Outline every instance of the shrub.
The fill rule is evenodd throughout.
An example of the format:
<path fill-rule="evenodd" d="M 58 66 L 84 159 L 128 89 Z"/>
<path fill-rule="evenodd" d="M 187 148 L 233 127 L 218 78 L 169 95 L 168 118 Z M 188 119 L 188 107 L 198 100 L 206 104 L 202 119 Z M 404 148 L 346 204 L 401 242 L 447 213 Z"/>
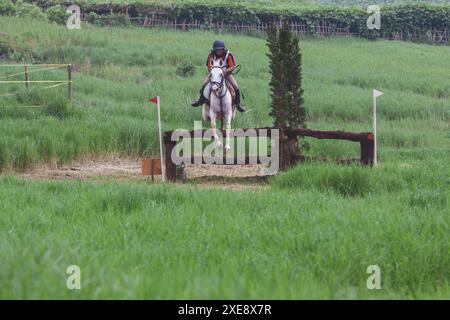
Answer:
<path fill-rule="evenodd" d="M 184 63 L 177 68 L 176 74 L 183 77 L 192 77 L 195 73 L 195 66 L 190 62 L 188 63 Z"/>
<path fill-rule="evenodd" d="M 126 26 L 130 24 L 130 22 L 128 18 L 123 14 L 117 13 L 109 14 L 105 14 L 99 15 L 94 12 L 90 12 L 88 15 L 88 21 L 89 23 L 101 26 Z"/>
<path fill-rule="evenodd" d="M 16 7 L 14 6 L 10 0 L 0 0 L 0 15 L 15 15 L 16 11 Z"/>
<path fill-rule="evenodd" d="M 0 60 L 9 58 L 9 57 L 13 52 L 13 50 L 8 40 L 0 36 Z"/>
<path fill-rule="evenodd" d="M 97 25 L 100 24 L 99 17 L 100 16 L 96 13 L 92 11 L 93 12 L 89 12 L 87 19 L 87 21 L 91 24 Z"/>
<path fill-rule="evenodd" d="M 49 8 L 46 12 L 47 18 L 49 22 L 60 24 L 65 24 L 67 20 L 70 15 L 67 11 L 66 13 L 66 8 L 60 5 L 56 5 Z"/>
<path fill-rule="evenodd" d="M 23 3 L 23 1 L 17 1 L 16 6 L 16 14 L 21 17 L 25 17 L 37 19 L 41 20 L 45 20 L 45 16 L 41 8 L 35 4 Z"/>

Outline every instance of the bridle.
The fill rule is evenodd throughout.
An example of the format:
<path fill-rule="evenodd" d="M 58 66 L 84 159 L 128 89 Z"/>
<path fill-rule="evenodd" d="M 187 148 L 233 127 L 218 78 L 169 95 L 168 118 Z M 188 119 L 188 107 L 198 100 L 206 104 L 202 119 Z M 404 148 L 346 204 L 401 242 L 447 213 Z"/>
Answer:
<path fill-rule="evenodd" d="M 227 94 L 227 88 L 224 84 L 224 80 L 225 78 L 223 74 L 224 73 L 222 73 L 220 81 L 214 81 L 210 80 L 210 82 L 212 85 L 216 85 L 218 86 L 218 90 L 216 91 L 212 90 L 215 96 L 220 99 L 220 102 L 222 102 L 222 98 Z M 211 70 L 217 68 L 221 69 L 221 67 L 219 66 L 213 66 L 211 69 Z"/>

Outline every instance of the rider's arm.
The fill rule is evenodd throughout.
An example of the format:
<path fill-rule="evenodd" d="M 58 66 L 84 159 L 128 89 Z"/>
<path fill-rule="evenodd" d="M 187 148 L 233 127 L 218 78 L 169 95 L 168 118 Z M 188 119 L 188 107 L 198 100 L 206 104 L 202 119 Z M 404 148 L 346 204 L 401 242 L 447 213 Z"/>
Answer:
<path fill-rule="evenodd" d="M 236 62 L 234 56 L 230 53 L 228 56 L 227 62 L 228 68 L 226 70 L 226 75 L 231 74 L 233 72 L 236 67 Z"/>
<path fill-rule="evenodd" d="M 208 71 L 209 72 L 211 71 L 212 63 L 212 55 L 210 54 L 209 53 L 206 64 Z"/>
<path fill-rule="evenodd" d="M 225 74 L 224 75 L 226 76 L 230 74 L 234 71 L 235 67 L 229 67 L 231 68 L 226 68 L 228 69 L 224 70 Z"/>

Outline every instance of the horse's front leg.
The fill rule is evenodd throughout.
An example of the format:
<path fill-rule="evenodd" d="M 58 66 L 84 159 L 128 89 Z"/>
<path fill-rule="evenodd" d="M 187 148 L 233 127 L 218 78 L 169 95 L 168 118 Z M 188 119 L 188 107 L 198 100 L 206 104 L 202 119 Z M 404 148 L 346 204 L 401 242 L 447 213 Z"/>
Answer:
<path fill-rule="evenodd" d="M 211 111 L 210 113 L 211 123 L 211 127 L 213 131 L 213 134 L 216 145 L 219 149 L 222 145 L 222 143 L 217 133 L 216 122 L 217 115 L 216 113 Z"/>
<path fill-rule="evenodd" d="M 226 152 L 229 152 L 231 149 L 230 143 L 231 141 L 231 124 L 232 112 L 230 112 L 228 116 L 227 114 L 226 132 L 226 144 L 225 148 Z"/>

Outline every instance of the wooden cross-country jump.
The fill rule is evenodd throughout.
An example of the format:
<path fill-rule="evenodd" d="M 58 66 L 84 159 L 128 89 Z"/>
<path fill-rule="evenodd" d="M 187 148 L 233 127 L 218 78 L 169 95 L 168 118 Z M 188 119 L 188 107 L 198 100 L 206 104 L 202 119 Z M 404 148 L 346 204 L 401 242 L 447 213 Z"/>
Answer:
<path fill-rule="evenodd" d="M 264 128 L 254 128 L 240 129 L 245 131 L 250 130 L 254 130 L 259 137 L 260 130 L 264 130 L 265 137 L 270 137 L 271 129 L 279 129 L 279 161 L 281 170 L 286 170 L 300 162 L 307 160 L 307 158 L 299 153 L 298 137 L 301 136 L 313 137 L 319 139 L 333 139 L 353 141 L 360 143 L 360 155 L 359 162 L 363 165 L 372 165 L 374 160 L 374 135 L 370 132 L 365 132 L 359 133 L 340 131 L 327 131 L 303 128 L 286 128 L 282 129 L 270 127 Z M 164 134 L 164 154 L 167 180 L 172 181 L 177 181 L 177 165 L 171 160 L 172 152 L 178 141 L 172 141 L 172 135 L 173 131 L 166 131 Z M 245 164 L 261 163 L 257 157 L 245 156 Z M 200 163 L 207 164 L 204 158 L 196 159 L 192 156 L 190 163 Z M 202 136 L 208 130 L 198 130 L 200 131 L 190 130 L 189 133 L 191 137 L 195 137 L 194 133 L 202 131 Z M 237 158 L 235 155 L 233 163 L 223 161 L 223 165 L 230 165 L 237 164 Z M 224 136 L 226 130 L 221 130 Z"/>

